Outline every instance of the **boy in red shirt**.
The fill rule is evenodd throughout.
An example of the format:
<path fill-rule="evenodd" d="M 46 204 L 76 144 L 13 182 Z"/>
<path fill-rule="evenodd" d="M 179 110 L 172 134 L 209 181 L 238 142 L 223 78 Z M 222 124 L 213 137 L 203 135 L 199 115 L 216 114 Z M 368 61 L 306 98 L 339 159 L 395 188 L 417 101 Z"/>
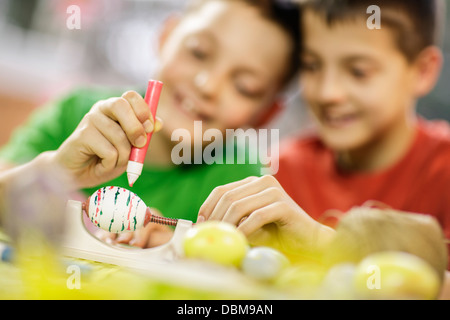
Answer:
<path fill-rule="evenodd" d="M 427 214 L 436 218 L 446 235 L 450 239 L 450 205 L 447 194 L 450 189 L 450 126 L 443 122 L 431 122 L 420 119 L 415 110 L 416 101 L 432 90 L 439 76 L 443 60 L 441 51 L 438 46 L 444 2 L 439 0 L 328 0 L 305 0 L 302 12 L 302 28 L 303 36 L 301 84 L 302 95 L 312 115 L 316 128 L 315 133 L 286 141 L 282 150 L 276 180 L 271 176 L 250 178 L 216 188 L 201 208 L 198 220 L 214 219 L 227 221 L 238 225 L 254 244 L 269 244 L 290 253 L 320 249 L 328 244 L 334 233 L 327 218 L 372 201 L 386 205 L 396 210 Z M 378 27 L 376 13 L 381 14 Z"/>
<path fill-rule="evenodd" d="M 432 89 L 438 77 L 442 61 L 441 52 L 437 47 L 439 27 L 438 22 L 438 1 L 347 1 L 345 6 L 339 1 L 308 1 L 303 16 L 303 43 L 301 84 L 303 96 L 310 110 L 317 129 L 315 134 L 286 142 L 280 160 L 280 169 L 276 176 L 286 191 L 309 215 L 318 220 L 326 219 L 328 209 L 346 211 L 369 200 L 379 201 L 399 210 L 430 214 L 434 216 L 445 226 L 450 207 L 444 191 L 450 186 L 450 127 L 445 123 L 428 122 L 418 118 L 415 109 L 416 100 L 425 95 Z M 375 2 L 381 10 L 381 29 L 370 29 L 366 9 Z"/>

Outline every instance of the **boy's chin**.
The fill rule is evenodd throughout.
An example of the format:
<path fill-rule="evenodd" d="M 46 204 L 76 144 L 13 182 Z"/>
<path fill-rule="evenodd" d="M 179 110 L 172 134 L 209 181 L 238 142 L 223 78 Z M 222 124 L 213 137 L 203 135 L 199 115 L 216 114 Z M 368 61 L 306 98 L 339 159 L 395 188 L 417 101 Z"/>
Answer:
<path fill-rule="evenodd" d="M 356 136 L 350 137 L 342 137 L 337 135 L 331 136 L 327 136 L 325 135 L 321 137 L 321 139 L 326 146 L 328 148 L 335 152 L 346 152 L 359 149 L 360 148 L 364 145 L 364 141 Z"/>

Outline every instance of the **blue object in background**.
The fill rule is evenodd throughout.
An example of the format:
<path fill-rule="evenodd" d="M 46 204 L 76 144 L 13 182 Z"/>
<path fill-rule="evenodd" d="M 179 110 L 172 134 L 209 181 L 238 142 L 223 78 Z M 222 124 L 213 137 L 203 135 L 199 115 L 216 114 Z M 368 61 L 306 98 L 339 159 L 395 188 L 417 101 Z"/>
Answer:
<path fill-rule="evenodd" d="M 13 259 L 14 251 L 12 247 L 7 244 L 3 243 L 0 243 L 0 261 L 7 262 L 11 262 Z"/>

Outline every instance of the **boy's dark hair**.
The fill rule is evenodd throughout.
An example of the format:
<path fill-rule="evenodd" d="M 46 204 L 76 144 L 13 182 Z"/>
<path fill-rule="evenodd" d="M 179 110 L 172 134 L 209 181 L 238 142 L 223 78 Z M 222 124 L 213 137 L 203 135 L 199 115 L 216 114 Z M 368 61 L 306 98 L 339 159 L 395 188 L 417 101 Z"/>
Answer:
<path fill-rule="evenodd" d="M 300 44 L 300 10 L 297 4 L 294 3 L 289 0 L 221 0 L 224 1 L 235 1 L 244 3 L 257 8 L 264 17 L 280 26 L 288 35 L 291 40 L 293 46 L 290 55 L 287 73 L 284 79 L 286 84 L 293 79 L 297 73 L 299 68 Z M 211 0 L 198 0 L 191 2 L 188 8 L 195 8 L 204 3 Z"/>
<path fill-rule="evenodd" d="M 297 5 L 285 0 L 240 0 L 251 5 L 258 7 L 263 15 L 283 28 L 283 29 L 289 36 L 292 42 L 293 47 L 291 52 L 286 79 L 287 82 L 295 76 L 299 68 L 300 46 L 300 11 Z"/>
<path fill-rule="evenodd" d="M 444 0 L 301 0 L 302 7 L 311 9 L 322 15 L 330 26 L 337 22 L 364 17 L 367 19 L 371 16 L 367 12 L 367 8 L 372 5 L 377 5 L 381 10 L 381 27 L 386 26 L 390 28 L 394 31 L 396 38 L 396 42 L 399 48 L 409 61 L 413 61 L 419 54 L 424 49 L 429 46 L 436 45 L 440 45 L 445 17 L 445 5 Z"/>

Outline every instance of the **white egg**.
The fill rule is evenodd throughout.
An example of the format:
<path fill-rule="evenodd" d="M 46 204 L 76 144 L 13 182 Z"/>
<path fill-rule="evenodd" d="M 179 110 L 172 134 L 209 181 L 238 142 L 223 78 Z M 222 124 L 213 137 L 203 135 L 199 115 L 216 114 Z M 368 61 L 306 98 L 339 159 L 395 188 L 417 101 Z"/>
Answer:
<path fill-rule="evenodd" d="M 145 203 L 134 193 L 126 189 L 113 186 L 107 186 L 99 189 L 91 195 L 89 202 L 88 215 L 91 221 L 97 226 L 107 231 L 115 233 L 130 232 L 142 227 L 146 221 L 147 207 Z"/>
<path fill-rule="evenodd" d="M 248 251 L 242 262 L 241 267 L 242 271 L 247 275 L 255 279 L 260 280 L 268 281 L 273 279 L 279 274 L 281 270 L 285 268 L 289 263 L 288 259 L 280 252 L 274 249 L 267 247 L 254 247 Z"/>
<path fill-rule="evenodd" d="M 335 265 L 328 270 L 323 280 L 318 293 L 318 298 L 328 300 L 352 300 L 357 298 L 357 297 L 353 283 L 355 277 L 356 267 L 353 263 L 341 263 Z"/>

